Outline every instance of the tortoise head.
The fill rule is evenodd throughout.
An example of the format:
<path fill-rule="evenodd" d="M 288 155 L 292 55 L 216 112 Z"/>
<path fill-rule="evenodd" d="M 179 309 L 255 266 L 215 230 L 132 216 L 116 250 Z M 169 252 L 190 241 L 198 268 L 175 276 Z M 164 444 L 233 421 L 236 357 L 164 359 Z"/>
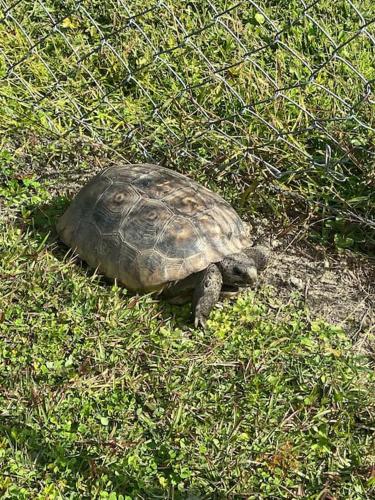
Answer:
<path fill-rule="evenodd" d="M 255 260 L 243 253 L 228 255 L 217 264 L 222 274 L 224 284 L 237 286 L 242 285 L 252 285 L 256 282 L 257 276 L 257 266 Z"/>

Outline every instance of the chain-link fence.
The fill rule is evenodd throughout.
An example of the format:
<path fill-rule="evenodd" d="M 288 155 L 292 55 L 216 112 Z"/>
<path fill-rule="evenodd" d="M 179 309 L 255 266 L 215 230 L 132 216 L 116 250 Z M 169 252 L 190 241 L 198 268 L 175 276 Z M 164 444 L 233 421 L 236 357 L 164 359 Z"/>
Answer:
<path fill-rule="evenodd" d="M 0 34 L 1 38 L 0 80 L 1 124 L 4 132 L 2 146 L 36 155 L 43 149 L 51 154 L 63 143 L 73 156 L 79 144 L 108 151 L 127 160 L 160 162 L 184 171 L 193 170 L 199 179 L 199 169 L 216 180 L 235 183 L 243 194 L 253 194 L 261 181 L 273 192 L 285 192 L 320 207 L 328 206 L 330 214 L 374 228 L 374 116 L 372 87 L 374 83 L 375 9 L 372 0 L 303 1 L 291 0 L 230 1 L 226 0 L 160 1 L 142 0 L 72 1 L 44 0 L 8 2 L 1 0 Z"/>

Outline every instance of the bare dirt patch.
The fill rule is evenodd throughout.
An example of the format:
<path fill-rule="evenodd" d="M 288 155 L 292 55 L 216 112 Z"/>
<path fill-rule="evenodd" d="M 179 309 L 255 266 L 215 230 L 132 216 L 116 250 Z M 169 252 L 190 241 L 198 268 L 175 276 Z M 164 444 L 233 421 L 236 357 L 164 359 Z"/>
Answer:
<path fill-rule="evenodd" d="M 346 250 L 341 252 L 330 251 L 323 247 L 309 243 L 305 238 L 298 241 L 298 228 L 293 229 L 293 233 L 280 237 L 269 222 L 264 220 L 258 223 L 261 229 L 255 230 L 254 241 L 268 241 L 273 249 L 269 264 L 260 277 L 260 284 L 268 284 L 275 288 L 281 301 L 286 303 L 290 300 L 292 292 L 298 291 L 303 298 L 312 318 L 321 318 L 331 323 L 342 326 L 358 345 L 368 344 L 375 331 L 375 259 L 359 255 Z"/>

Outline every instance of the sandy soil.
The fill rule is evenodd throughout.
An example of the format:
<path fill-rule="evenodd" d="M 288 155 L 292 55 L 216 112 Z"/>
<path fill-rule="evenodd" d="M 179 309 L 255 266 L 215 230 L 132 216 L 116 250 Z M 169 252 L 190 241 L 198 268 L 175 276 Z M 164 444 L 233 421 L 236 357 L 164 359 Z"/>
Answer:
<path fill-rule="evenodd" d="M 278 290 L 278 298 L 283 302 L 290 300 L 293 291 L 299 291 L 305 302 L 312 318 L 318 317 L 343 327 L 357 345 L 372 349 L 375 355 L 374 335 L 375 331 L 375 260 L 346 250 L 339 253 L 327 251 L 324 247 L 314 246 L 306 242 L 303 237 L 300 241 L 301 232 L 296 228 L 289 234 L 280 236 L 268 221 L 259 221 L 260 230 L 255 230 L 254 242 L 266 242 L 273 248 L 269 264 L 260 276 L 260 284 L 269 284 Z"/>

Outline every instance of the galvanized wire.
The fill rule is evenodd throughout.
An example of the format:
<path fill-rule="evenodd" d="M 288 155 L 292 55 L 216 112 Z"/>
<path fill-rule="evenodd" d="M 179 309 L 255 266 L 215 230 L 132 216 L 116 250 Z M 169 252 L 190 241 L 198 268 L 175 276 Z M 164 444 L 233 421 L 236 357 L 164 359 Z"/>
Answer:
<path fill-rule="evenodd" d="M 246 187 L 250 162 L 272 179 L 283 179 L 286 186 L 306 179 L 310 175 L 324 176 L 323 187 L 329 187 L 335 197 L 339 191 L 337 186 L 362 170 L 364 178 L 373 179 L 369 163 L 374 161 L 373 140 L 375 129 L 373 114 L 374 69 L 361 67 L 356 63 L 364 54 L 373 65 L 375 10 L 361 8 L 362 1 L 339 0 L 341 10 L 335 33 L 325 22 L 325 2 L 296 0 L 290 2 L 205 0 L 179 3 L 170 0 L 126 2 L 122 0 L 103 2 L 37 0 L 33 3 L 1 0 L 0 27 L 11 35 L 19 46 L 13 49 L 1 47 L 0 102 L 10 108 L 12 128 L 15 121 L 50 141 L 71 140 L 78 137 L 104 145 L 125 158 L 178 164 L 182 161 L 196 163 L 219 172 L 238 174 Z M 348 218 L 375 227 L 372 214 L 358 213 L 349 204 L 344 211 Z M 336 88 L 335 79 L 341 70 L 345 74 L 346 86 L 340 81 Z M 129 113 L 129 102 L 135 105 L 134 115 L 141 111 L 139 119 Z M 36 76 L 34 67 L 39 67 L 42 77 Z M 346 29 L 345 15 L 350 21 L 350 28 Z M 326 109 L 316 109 L 320 101 Z M 60 57 L 65 68 L 56 63 Z M 315 45 L 312 52 L 308 41 Z"/>

